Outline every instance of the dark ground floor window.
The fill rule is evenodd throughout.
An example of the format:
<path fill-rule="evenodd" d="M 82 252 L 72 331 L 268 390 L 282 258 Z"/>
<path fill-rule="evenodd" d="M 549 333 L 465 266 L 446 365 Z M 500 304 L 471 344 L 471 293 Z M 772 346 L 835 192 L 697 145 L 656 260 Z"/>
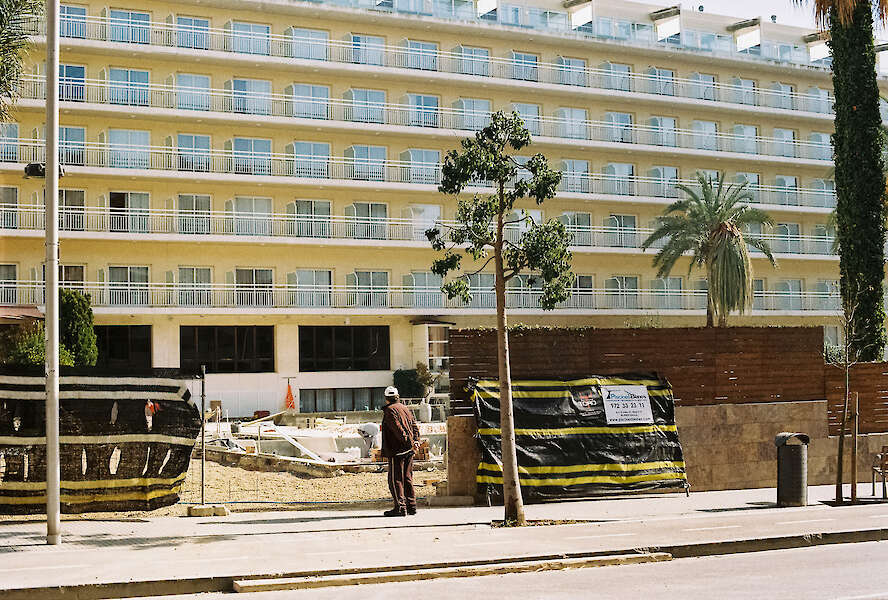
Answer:
<path fill-rule="evenodd" d="M 151 325 L 95 325 L 94 329 L 97 340 L 98 356 L 96 366 L 111 369 L 150 369 L 152 365 L 151 338 Z"/>
<path fill-rule="evenodd" d="M 390 370 L 390 360 L 389 326 L 299 326 L 299 370 L 303 372 L 321 371 L 372 370 Z"/>
<path fill-rule="evenodd" d="M 385 403 L 383 387 L 376 388 L 346 388 L 324 389 L 299 389 L 299 410 L 304 413 L 315 412 L 329 412 L 375 410 L 381 409 Z"/>
<path fill-rule="evenodd" d="M 274 372 L 274 326 L 180 326 L 180 366 L 183 371 L 199 372 L 201 365 L 206 365 L 207 373 L 256 372 Z"/>

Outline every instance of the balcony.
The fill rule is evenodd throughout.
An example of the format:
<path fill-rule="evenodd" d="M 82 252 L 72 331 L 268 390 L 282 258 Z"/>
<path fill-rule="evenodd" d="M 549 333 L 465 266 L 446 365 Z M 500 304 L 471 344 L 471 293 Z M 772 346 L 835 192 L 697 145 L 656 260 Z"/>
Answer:
<path fill-rule="evenodd" d="M 413 106 L 400 104 L 360 103 L 336 99 L 323 99 L 271 94 L 246 94 L 229 90 L 182 88 L 159 85 L 142 86 L 126 89 L 127 95 L 121 95 L 122 88 L 117 84 L 96 80 L 83 80 L 77 101 L 98 104 L 122 104 L 167 109 L 197 110 L 230 114 L 247 114 L 332 121 L 346 123 L 357 122 L 418 128 L 417 133 L 435 129 L 474 131 L 489 124 L 490 113 Z M 637 125 L 625 125 L 593 120 L 573 120 L 550 117 L 537 117 L 529 124 L 534 130 L 533 135 L 563 139 L 632 144 L 721 152 L 748 154 L 752 157 L 773 156 L 832 162 L 831 145 L 756 136 L 744 136 L 722 133 L 707 133 L 684 129 L 666 129 Z M 43 79 L 27 76 L 19 85 L 21 97 L 41 100 L 45 99 L 45 83 Z"/>
<path fill-rule="evenodd" d="M 61 207 L 59 217 L 59 229 L 64 232 L 121 233 L 196 236 L 256 236 L 289 239 L 320 240 L 349 240 L 413 242 L 416 247 L 427 248 L 428 243 L 425 232 L 433 223 L 394 218 L 367 218 L 343 216 L 317 216 L 271 213 L 245 213 L 210 211 L 183 211 L 156 209 L 122 209 L 91 207 L 77 208 Z M 653 230 L 639 228 L 589 227 L 569 226 L 568 230 L 573 236 L 572 245 L 576 251 L 588 248 L 617 249 L 638 249 Z M 762 235 L 775 253 L 832 257 L 834 238 L 823 236 L 792 236 Z M 0 205 L 0 231 L 44 231 L 45 215 L 43 207 L 38 205 Z M 520 236 L 520 228 L 512 226 L 506 228 L 506 238 L 515 242 Z M 446 235 L 448 226 L 456 225 L 454 221 L 438 221 Z"/>
<path fill-rule="evenodd" d="M 270 177 L 383 182 L 423 186 L 435 191 L 440 179 L 440 164 L 398 161 L 374 161 L 269 153 L 252 154 L 218 150 L 202 151 L 186 148 L 145 146 L 136 147 L 89 143 L 60 146 L 60 158 L 63 165 L 73 155 L 78 161 L 75 166 L 113 169 L 123 174 L 132 169 L 162 172 L 192 172 L 196 159 L 204 173 Z M 565 172 L 559 187 L 561 193 L 651 198 L 679 198 L 678 182 L 696 188 L 695 179 L 664 179 L 649 177 Z M 751 202 L 770 205 L 835 208 L 835 191 L 821 189 L 758 185 L 747 188 L 753 196 Z M 44 162 L 43 140 L 5 138 L 0 155 L 0 165 Z M 477 188 L 490 187 L 484 182 L 477 182 Z"/>
<path fill-rule="evenodd" d="M 437 288 L 388 287 L 360 288 L 345 286 L 238 285 L 192 284 L 61 282 L 62 286 L 74 287 L 90 295 L 92 306 L 102 312 L 113 312 L 117 308 L 132 312 L 162 309 L 166 312 L 194 313 L 213 309 L 235 312 L 327 312 L 333 309 L 349 312 L 438 313 L 457 314 L 468 312 L 492 313 L 495 307 L 494 290 L 475 288 L 471 302 L 448 298 Z M 705 313 L 706 293 L 701 291 L 583 289 L 571 289 L 570 298 L 555 309 L 556 313 L 593 314 L 640 314 L 665 311 L 669 314 Z M 794 293 L 790 292 L 764 291 L 756 293 L 753 314 L 783 313 L 798 314 L 837 314 L 840 310 L 839 294 L 811 292 Z M 0 283 L 0 291 L 9 304 L 43 305 L 43 281 L 15 281 Z M 541 313 L 539 302 L 540 293 L 532 290 L 506 290 L 507 304 L 510 309 Z"/>
<path fill-rule="evenodd" d="M 701 82 L 693 79 L 668 78 L 668 92 L 664 92 L 663 78 L 651 75 L 615 73 L 606 69 L 572 66 L 555 63 L 529 63 L 504 58 L 469 56 L 452 52 L 408 49 L 404 46 L 367 45 L 359 46 L 347 41 L 296 38 L 279 34 L 251 35 L 245 43 L 243 35 L 225 29 L 207 28 L 199 30 L 200 44 L 197 48 L 191 41 L 197 33 L 163 21 L 124 25 L 107 18 L 93 16 L 71 22 L 74 26 L 62 24 L 61 32 L 66 38 L 179 48 L 185 51 L 213 51 L 254 56 L 259 55 L 323 62 L 368 65 L 372 68 L 383 67 L 420 71 L 425 74 L 432 71 L 498 79 L 612 90 L 701 100 Z M 832 112 L 833 98 L 818 95 L 784 92 L 716 83 L 706 83 L 702 100 L 827 114 Z M 37 19 L 33 26 L 34 35 L 45 35 L 45 22 Z M 733 53 L 732 57 L 748 59 L 753 55 Z M 587 37 L 584 29 L 572 31 L 578 36 Z M 615 76 L 621 82 L 618 88 L 613 87 Z M 658 43 L 646 44 L 652 46 L 663 46 Z M 609 37 L 592 35 L 604 39 Z"/>

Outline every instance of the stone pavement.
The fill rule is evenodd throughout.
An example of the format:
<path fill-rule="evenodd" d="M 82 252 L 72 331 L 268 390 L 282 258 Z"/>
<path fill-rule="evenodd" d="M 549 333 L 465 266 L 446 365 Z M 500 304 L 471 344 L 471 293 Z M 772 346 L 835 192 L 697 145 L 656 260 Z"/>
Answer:
<path fill-rule="evenodd" d="M 454 565 L 517 557 L 589 554 L 658 547 L 693 556 L 694 548 L 707 547 L 706 553 L 719 553 L 719 544 L 753 544 L 796 536 L 800 542 L 819 535 L 845 535 L 834 540 L 851 542 L 847 532 L 870 532 L 877 539 L 888 539 L 888 503 L 832 508 L 819 502 L 832 497 L 833 486 L 811 487 L 808 507 L 776 509 L 774 489 L 666 494 L 528 505 L 528 519 L 584 520 L 576 524 L 514 529 L 490 528 L 490 521 L 502 517 L 502 507 L 424 508 L 414 518 L 381 518 L 378 511 L 342 510 L 236 513 L 227 517 L 94 520 L 64 520 L 62 546 L 44 546 L 45 523 L 38 521 L 0 521 L 0 598 L 17 598 L 16 590 L 42 588 L 48 598 L 61 587 L 145 582 L 127 589 L 135 593 L 179 593 L 230 589 L 232 579 L 298 572 L 328 572 L 424 564 Z M 868 486 L 860 485 L 861 498 L 868 498 Z M 41 594 L 26 593 L 31 600 L 37 600 Z"/>

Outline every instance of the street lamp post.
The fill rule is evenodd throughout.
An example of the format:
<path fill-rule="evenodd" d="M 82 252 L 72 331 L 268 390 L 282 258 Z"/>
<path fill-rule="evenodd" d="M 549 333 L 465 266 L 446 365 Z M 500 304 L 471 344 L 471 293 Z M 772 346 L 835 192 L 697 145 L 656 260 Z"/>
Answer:
<path fill-rule="evenodd" d="M 45 407 L 46 459 L 46 494 L 47 544 L 56 545 L 61 543 L 60 526 L 60 463 L 59 440 L 59 286 L 58 194 L 59 174 L 59 125 L 58 121 L 59 79 L 59 0 L 46 0 L 46 43 L 47 49 L 46 72 L 46 151 L 45 208 L 45 305 L 46 403 Z"/>

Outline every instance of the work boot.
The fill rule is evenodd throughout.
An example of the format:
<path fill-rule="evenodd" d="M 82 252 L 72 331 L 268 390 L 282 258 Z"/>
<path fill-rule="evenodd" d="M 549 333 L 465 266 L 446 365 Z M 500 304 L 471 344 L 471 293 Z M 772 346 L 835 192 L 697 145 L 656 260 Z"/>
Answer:
<path fill-rule="evenodd" d="M 394 508 L 384 512 L 382 516 L 389 517 L 403 517 L 407 515 L 407 511 L 403 508 Z"/>
<path fill-rule="evenodd" d="M 409 515 L 414 515 L 418 512 L 416 506 L 408 506 L 406 509 L 406 514 Z"/>

